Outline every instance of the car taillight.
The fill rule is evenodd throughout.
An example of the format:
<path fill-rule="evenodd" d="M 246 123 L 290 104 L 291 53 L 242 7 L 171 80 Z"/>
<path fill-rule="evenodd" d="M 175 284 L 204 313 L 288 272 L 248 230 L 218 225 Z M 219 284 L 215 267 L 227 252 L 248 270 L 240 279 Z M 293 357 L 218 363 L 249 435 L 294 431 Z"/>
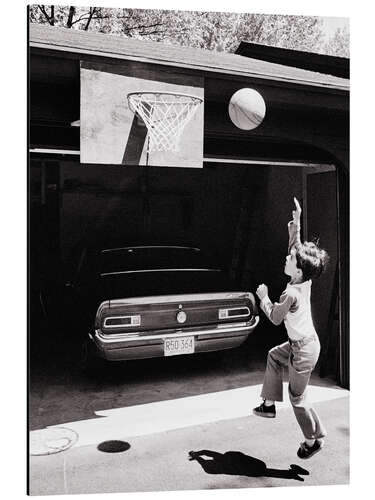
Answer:
<path fill-rule="evenodd" d="M 219 319 L 243 318 L 250 315 L 250 309 L 247 307 L 237 307 L 235 308 L 227 308 L 219 309 L 219 311 L 218 315 Z"/>
<path fill-rule="evenodd" d="M 130 315 L 128 316 L 113 316 L 104 318 L 103 326 L 106 328 L 114 328 L 133 327 L 141 325 L 141 315 Z"/>

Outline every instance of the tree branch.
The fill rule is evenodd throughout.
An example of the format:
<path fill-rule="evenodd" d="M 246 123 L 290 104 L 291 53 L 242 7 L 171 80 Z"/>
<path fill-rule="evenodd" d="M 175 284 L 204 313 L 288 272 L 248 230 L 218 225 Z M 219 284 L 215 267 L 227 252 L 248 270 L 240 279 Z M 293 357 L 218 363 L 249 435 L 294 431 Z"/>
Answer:
<path fill-rule="evenodd" d="M 166 23 L 154 23 L 156 24 L 146 25 L 132 26 L 125 29 L 129 30 L 142 29 L 146 29 L 153 28 L 157 26 L 162 26 Z"/>
<path fill-rule="evenodd" d="M 92 7 L 92 9 L 90 6 L 90 15 L 87 21 L 86 25 L 84 29 L 85 30 L 87 31 L 90 23 L 94 14 L 96 11 L 96 7 Z"/>
<path fill-rule="evenodd" d="M 73 17 L 75 13 L 75 8 L 74 6 L 70 6 L 69 9 L 69 13 L 67 23 L 67 28 L 71 28 L 73 24 Z"/>
<path fill-rule="evenodd" d="M 51 20 L 50 15 L 49 17 L 45 9 L 44 5 L 38 5 L 38 7 L 47 20 L 49 24 L 54 25 L 51 22 Z"/>
<path fill-rule="evenodd" d="M 78 18 L 70 23 L 72 24 L 70 25 L 73 25 L 85 20 L 89 19 L 90 17 L 89 13 L 84 13 L 86 14 L 83 14 Z"/>
<path fill-rule="evenodd" d="M 84 17 L 87 15 L 82 15 L 80 18 L 72 22 L 72 26 L 73 25 L 81 21 L 83 21 L 89 19 L 89 17 Z M 92 19 L 106 19 L 110 17 L 111 16 L 104 16 L 98 15 L 100 16 L 92 16 Z"/>
<path fill-rule="evenodd" d="M 140 35 L 147 35 L 160 34 L 164 34 L 166 33 L 165 29 L 164 31 L 159 31 L 147 32 L 143 32 L 137 33 Z"/>

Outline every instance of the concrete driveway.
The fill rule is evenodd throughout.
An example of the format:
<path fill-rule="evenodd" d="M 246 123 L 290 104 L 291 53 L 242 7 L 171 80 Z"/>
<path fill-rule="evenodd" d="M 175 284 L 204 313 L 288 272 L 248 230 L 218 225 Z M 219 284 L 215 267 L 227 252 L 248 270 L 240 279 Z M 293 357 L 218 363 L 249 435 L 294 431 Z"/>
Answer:
<path fill-rule="evenodd" d="M 222 356 L 212 354 L 199 358 L 141 361 L 127 367 L 117 366 L 96 380 L 82 378 L 67 362 L 66 369 L 35 370 L 32 377 L 30 404 L 30 431 L 57 426 L 72 429 L 78 434 L 78 441 L 69 449 L 55 454 L 30 457 L 30 493 L 34 495 L 85 493 L 194 490 L 280 486 L 301 486 L 343 484 L 349 483 L 349 392 L 334 385 L 332 380 L 313 377 L 310 395 L 329 432 L 323 451 L 305 462 L 295 455 L 302 437 L 287 398 L 279 407 L 277 419 L 260 419 L 251 414 L 252 407 L 258 404 L 264 363 L 242 351 L 233 350 Z M 189 460 L 189 450 L 209 452 L 201 461 Z"/>

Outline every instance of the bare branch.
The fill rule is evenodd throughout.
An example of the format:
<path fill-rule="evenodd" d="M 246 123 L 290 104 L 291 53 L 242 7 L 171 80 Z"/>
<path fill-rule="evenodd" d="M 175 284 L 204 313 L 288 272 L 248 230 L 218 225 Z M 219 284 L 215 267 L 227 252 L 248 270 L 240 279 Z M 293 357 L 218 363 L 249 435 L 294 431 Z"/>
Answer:
<path fill-rule="evenodd" d="M 161 34 L 165 34 L 166 32 L 166 30 L 162 31 L 158 31 L 148 32 L 143 32 L 137 33 L 140 35 L 146 35 Z"/>
<path fill-rule="evenodd" d="M 126 29 L 129 30 L 142 29 L 146 29 L 153 28 L 157 26 L 162 26 L 166 23 L 154 23 L 156 24 L 147 25 L 143 25 L 127 27 Z"/>
<path fill-rule="evenodd" d="M 87 31 L 90 23 L 94 14 L 96 11 L 96 7 L 92 7 L 92 9 L 90 6 L 90 15 L 87 21 L 86 25 L 84 29 L 85 30 Z"/>
<path fill-rule="evenodd" d="M 84 20 L 86 20 L 89 18 L 85 16 L 87 15 L 86 14 L 81 16 L 75 20 L 71 22 L 71 26 L 72 26 Z"/>
<path fill-rule="evenodd" d="M 67 23 L 67 28 L 71 28 L 71 27 L 73 24 L 73 17 L 75 13 L 75 8 L 74 6 L 70 6 L 69 9 L 69 13 Z"/>
<path fill-rule="evenodd" d="M 90 14 L 88 13 L 84 13 L 86 14 L 83 14 L 78 18 L 75 20 L 71 22 L 71 26 L 72 25 L 76 24 L 82 21 L 84 21 L 90 18 Z"/>
<path fill-rule="evenodd" d="M 47 13 L 47 11 L 46 13 L 45 6 L 43 5 L 38 5 L 38 7 L 47 20 L 49 24 L 53 25 L 51 21 L 50 15 L 49 17 Z"/>
<path fill-rule="evenodd" d="M 73 25 L 81 21 L 83 21 L 89 19 L 90 16 L 87 14 L 83 14 L 85 15 L 80 16 L 80 18 L 75 20 L 76 21 L 72 21 L 72 25 Z M 111 16 L 104 16 L 100 15 L 98 16 L 92 16 L 92 19 L 106 19 L 110 17 Z"/>

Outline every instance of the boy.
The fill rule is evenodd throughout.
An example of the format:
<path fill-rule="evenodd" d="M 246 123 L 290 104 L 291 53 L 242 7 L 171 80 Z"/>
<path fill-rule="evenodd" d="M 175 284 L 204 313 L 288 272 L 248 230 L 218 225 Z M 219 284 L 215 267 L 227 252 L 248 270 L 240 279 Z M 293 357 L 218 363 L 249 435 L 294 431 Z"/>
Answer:
<path fill-rule="evenodd" d="M 260 306 L 271 322 L 277 325 L 284 321 L 288 335 L 288 341 L 274 348 L 269 351 L 261 396 L 264 400 L 262 404 L 254 409 L 253 413 L 258 416 L 272 418 L 276 416 L 275 401 L 283 401 L 283 388 L 282 383 L 283 367 L 288 367 L 289 373 L 289 396 L 298 423 L 305 438 L 297 452 L 298 458 L 307 459 L 311 457 L 322 449 L 326 432 L 317 414 L 307 400 L 307 388 L 311 373 L 317 362 L 320 351 L 320 343 L 312 321 L 310 300 L 311 292 L 311 280 L 319 276 L 325 268 L 328 261 L 328 253 L 311 242 L 300 243 L 300 226 L 301 208 L 298 200 L 294 198 L 295 208 L 292 221 L 288 223 L 289 239 L 288 255 L 285 262 L 284 273 L 291 278 L 278 302 L 272 303 L 268 296 L 268 287 L 263 284 L 259 285 L 256 292 L 260 300 Z"/>

